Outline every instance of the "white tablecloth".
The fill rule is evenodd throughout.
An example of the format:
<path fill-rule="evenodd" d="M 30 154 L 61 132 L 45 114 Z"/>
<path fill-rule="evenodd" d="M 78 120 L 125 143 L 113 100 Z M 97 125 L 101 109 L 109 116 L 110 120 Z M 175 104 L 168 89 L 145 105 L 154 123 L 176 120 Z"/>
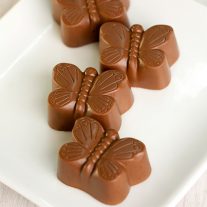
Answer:
<path fill-rule="evenodd" d="M 207 173 L 205 173 L 188 193 L 180 202 L 176 207 L 207 207 Z M 37 207 L 29 201 L 17 193 L 6 186 L 4 184 L 0 183 L 0 207 Z M 1 16 L 14 4 L 19 0 L 0 0 L 0 16 Z"/>

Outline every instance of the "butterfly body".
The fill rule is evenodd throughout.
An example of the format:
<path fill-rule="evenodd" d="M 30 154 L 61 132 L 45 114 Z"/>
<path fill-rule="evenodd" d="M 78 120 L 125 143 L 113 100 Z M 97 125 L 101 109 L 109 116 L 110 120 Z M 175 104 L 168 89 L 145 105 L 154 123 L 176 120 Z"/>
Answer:
<path fill-rule="evenodd" d="M 127 75 L 131 86 L 135 87 L 139 87 L 151 89 L 161 89 L 165 87 L 169 84 L 170 80 L 170 72 L 169 67 L 174 64 L 178 57 L 179 53 L 174 33 L 172 27 L 165 25 L 157 25 L 152 27 L 145 31 L 144 30 L 141 25 L 134 25 L 129 29 L 123 25 L 119 23 L 105 23 L 100 30 L 100 42 L 101 64 L 102 70 L 114 69 L 124 71 Z M 110 34 L 114 34 L 111 37 Z"/>
<path fill-rule="evenodd" d="M 81 172 L 84 177 L 90 177 L 92 174 L 98 161 L 99 161 L 102 155 L 109 149 L 111 144 L 118 139 L 119 139 L 118 133 L 114 130 L 107 130 L 105 134 L 101 139 L 97 145 L 91 152 L 92 153 L 88 156 L 87 160 L 82 169 L 82 172 Z"/>
<path fill-rule="evenodd" d="M 98 41 L 98 35 L 100 26 L 105 22 L 112 21 L 120 22 L 128 26 L 128 20 L 126 12 L 129 2 L 128 0 L 76 0 L 78 1 L 70 0 L 53 0 L 53 15 L 56 20 L 61 26 L 61 32 L 63 40 L 67 46 L 75 47 L 90 43 L 91 42 Z"/>
<path fill-rule="evenodd" d="M 93 83 L 95 79 L 98 74 L 96 70 L 92 68 L 87 68 L 84 74 L 84 78 L 83 76 L 81 87 L 76 101 L 75 115 L 75 119 L 76 119 L 85 115 L 87 108 L 87 101 L 89 94 L 90 91 L 93 85 Z"/>
<path fill-rule="evenodd" d="M 58 64 L 54 69 L 53 78 L 53 92 L 49 96 L 48 101 L 49 123 L 52 128 L 59 130 L 71 130 L 76 119 L 83 116 L 88 115 L 100 120 L 106 128 L 112 128 L 119 129 L 121 122 L 121 114 L 128 110 L 131 106 L 133 102 L 133 96 L 126 76 L 123 72 L 115 71 L 109 71 L 98 75 L 97 71 L 93 68 L 87 68 L 83 73 L 73 64 Z M 126 96 L 129 100 L 124 100 Z"/>
<path fill-rule="evenodd" d="M 101 20 L 99 14 L 97 10 L 97 8 L 95 0 L 87 0 L 86 2 L 87 4 L 88 12 L 90 20 L 92 22 L 94 29 L 95 27 L 95 25 L 99 25 Z"/>
<path fill-rule="evenodd" d="M 145 147 L 143 143 L 133 138 L 128 138 L 120 139 L 116 130 L 105 130 L 100 124 L 100 123 L 93 119 L 88 117 L 82 117 L 76 121 L 75 125 L 72 132 L 73 134 L 73 142 L 63 145 L 59 151 L 58 178 L 67 185 L 78 188 L 87 192 L 102 202 L 109 204 L 116 204 L 122 201 L 127 195 L 131 186 L 139 183 L 146 179 L 149 175 L 151 170 L 147 156 Z M 120 192 L 117 193 L 118 188 Z"/>

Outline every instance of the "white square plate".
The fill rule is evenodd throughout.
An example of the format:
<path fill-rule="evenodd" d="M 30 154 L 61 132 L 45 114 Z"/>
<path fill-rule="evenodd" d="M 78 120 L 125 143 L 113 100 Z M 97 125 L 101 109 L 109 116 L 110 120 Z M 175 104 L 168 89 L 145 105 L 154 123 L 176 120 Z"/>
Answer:
<path fill-rule="evenodd" d="M 47 123 L 47 97 L 51 87 L 51 73 L 53 66 L 60 62 L 68 62 L 76 64 L 82 69 L 91 66 L 99 68 L 98 44 L 92 44 L 75 49 L 67 48 L 60 39 L 59 28 L 51 17 L 50 0 L 21 0 L 0 22 L 0 149 L 0 180 L 12 188 L 42 207 L 66 207 L 70 206 L 89 207 L 106 206 L 80 190 L 66 186 L 57 180 L 56 175 L 57 153 L 60 146 L 70 140 L 70 133 L 64 132 L 58 132 L 50 129 Z M 152 167 L 152 174 L 147 181 L 139 185 L 132 187 L 127 199 L 118 206 L 123 207 L 151 207 L 174 206 L 182 197 L 206 168 L 207 158 L 207 53 L 207 9 L 204 5 L 192 0 L 137 0 L 131 2 L 129 13 L 131 23 L 140 23 L 146 28 L 156 24 L 168 24 L 174 26 L 180 49 L 181 55 L 179 60 L 172 68 L 172 82 L 165 90 L 155 91 L 134 88 L 135 103 L 128 113 L 123 115 L 123 123 L 120 132 L 121 137 L 129 136 L 138 138 L 146 144 Z"/>

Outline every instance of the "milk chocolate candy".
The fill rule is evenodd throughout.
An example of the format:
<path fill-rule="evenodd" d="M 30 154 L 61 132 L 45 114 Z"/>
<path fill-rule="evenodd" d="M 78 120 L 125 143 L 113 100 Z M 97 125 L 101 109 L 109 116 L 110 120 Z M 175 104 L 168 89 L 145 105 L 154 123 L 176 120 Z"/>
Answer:
<path fill-rule="evenodd" d="M 49 125 L 56 130 L 65 130 L 63 131 L 71 130 L 77 118 L 87 115 L 93 117 L 102 123 L 105 128 L 113 128 L 117 130 L 120 128 L 121 122 L 121 115 L 131 107 L 133 103 L 133 96 L 128 81 L 127 77 L 124 72 L 113 70 L 107 71 L 99 75 L 94 68 L 88 68 L 82 73 L 79 68 L 74 65 L 65 63 L 56 65 L 53 71 L 52 85 L 53 89 L 48 98 L 48 107 Z"/>
<path fill-rule="evenodd" d="M 100 56 L 101 67 L 103 71 L 110 69 L 116 70 L 123 71 L 127 74 L 131 87 L 139 87 L 149 89 L 161 89 L 165 87 L 169 84 L 171 77 L 170 66 L 173 65 L 178 58 L 179 54 L 178 48 L 173 28 L 167 25 L 157 25 L 152 27 L 145 31 L 141 25 L 134 25 L 129 29 L 121 23 L 109 22 L 102 25 L 100 29 L 100 38 L 99 42 L 100 46 Z"/>
<path fill-rule="evenodd" d="M 111 129 L 105 130 L 99 122 L 94 119 L 87 117 L 82 117 L 76 121 L 72 133 L 73 142 L 63 145 L 59 151 L 58 172 L 57 174 L 60 181 L 61 181 L 67 185 L 80 189 L 88 193 L 100 201 L 107 204 L 117 204 L 124 200 L 128 194 L 131 186 L 139 183 L 145 180 L 150 175 L 151 169 L 145 145 L 141 142 L 133 138 L 126 138 L 120 139 L 116 130 Z"/>
<path fill-rule="evenodd" d="M 53 15 L 55 19 L 61 26 L 61 32 L 62 38 L 65 44 L 72 47 L 75 47 L 87 44 L 93 42 L 98 41 L 99 31 L 100 25 L 106 22 L 111 21 L 120 22 L 126 25 L 129 25 L 127 14 L 127 9 L 129 5 L 129 0 L 52 0 L 53 10 Z"/>

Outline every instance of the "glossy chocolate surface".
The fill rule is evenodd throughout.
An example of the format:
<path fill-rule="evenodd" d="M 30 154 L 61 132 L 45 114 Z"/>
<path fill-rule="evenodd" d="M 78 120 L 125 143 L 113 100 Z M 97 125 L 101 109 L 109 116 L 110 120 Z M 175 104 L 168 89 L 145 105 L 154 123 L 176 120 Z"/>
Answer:
<path fill-rule="evenodd" d="M 129 29 L 124 25 L 120 23 L 113 22 L 109 22 L 102 25 L 100 29 L 100 38 L 99 42 L 100 48 L 100 56 L 101 67 L 103 71 L 111 69 L 125 72 L 127 74 L 131 87 L 140 87 L 150 89 L 161 89 L 167 86 L 171 79 L 170 66 L 175 63 L 178 58 L 179 54 L 178 48 L 173 28 L 167 25 L 157 25 L 152 27 L 145 31 L 141 25 L 134 25 Z"/>
<path fill-rule="evenodd" d="M 126 138 L 120 139 L 116 130 L 111 129 L 105 130 L 99 122 L 94 119 L 87 117 L 82 117 L 76 121 L 72 133 L 73 142 L 65 144 L 62 146 L 59 152 L 58 171 L 58 178 L 65 184 L 82 190 L 88 193 L 100 201 L 107 204 L 117 204 L 124 200 L 128 194 L 131 186 L 139 183 L 145 180 L 150 175 L 151 169 L 145 145 L 141 142 L 133 138 Z"/>
<path fill-rule="evenodd" d="M 120 71 L 114 70 L 107 71 L 98 75 L 98 72 L 93 68 L 87 68 L 84 73 L 75 65 L 64 63 L 56 65 L 53 71 L 52 84 L 53 91 L 50 94 L 48 100 L 48 122 L 51 127 L 57 130 L 72 130 L 75 120 L 80 117 L 87 115 L 93 117 L 99 121 L 106 129 L 111 128 L 119 130 L 121 123 L 121 115 L 129 109 L 133 103 L 133 97 L 126 74 Z"/>
<path fill-rule="evenodd" d="M 52 0 L 53 15 L 55 20 L 60 24 L 61 28 L 61 32 L 62 38 L 65 44 L 71 47 L 76 47 L 87 44 L 93 42 L 98 41 L 99 35 L 99 29 L 102 24 L 106 22 L 111 21 L 120 22 L 128 26 L 129 24 L 127 14 L 127 9 L 129 5 L 129 0 Z"/>

